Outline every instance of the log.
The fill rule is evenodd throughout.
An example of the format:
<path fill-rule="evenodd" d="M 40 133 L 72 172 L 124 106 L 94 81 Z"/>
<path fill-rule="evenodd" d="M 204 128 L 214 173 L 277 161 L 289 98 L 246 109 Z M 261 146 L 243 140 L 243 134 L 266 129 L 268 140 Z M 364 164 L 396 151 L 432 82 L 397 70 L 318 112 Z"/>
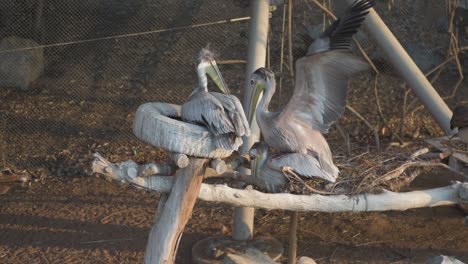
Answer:
<path fill-rule="evenodd" d="M 187 167 L 189 163 L 189 159 L 188 159 L 187 155 L 179 153 L 173 153 L 171 152 L 168 154 L 170 158 L 179 168 L 183 168 Z"/>
<path fill-rule="evenodd" d="M 167 164 L 163 164 L 147 163 L 149 164 L 140 165 L 138 169 L 138 177 L 143 177 L 155 175 L 172 175 L 176 172 L 173 166 Z"/>
<path fill-rule="evenodd" d="M 98 153 L 93 153 L 93 160 L 91 166 L 92 173 L 102 174 L 109 179 L 131 182 L 138 177 L 142 177 L 154 175 L 172 175 L 175 171 L 173 167 L 169 165 L 165 164 L 157 164 L 151 163 L 142 165 L 138 165 L 135 161 L 129 160 L 119 163 L 112 163 L 107 160 Z"/>
<path fill-rule="evenodd" d="M 415 208 L 429 207 L 467 203 L 466 193 L 468 192 L 468 183 L 456 182 L 448 186 L 438 188 L 399 193 L 386 190 L 379 194 L 363 194 L 350 196 L 344 195 L 321 195 L 317 194 L 307 195 L 297 195 L 286 193 L 280 193 L 272 194 L 264 193 L 251 189 L 241 190 L 222 185 L 202 184 L 198 197 L 200 200 L 229 204 L 235 206 L 261 208 L 271 210 L 307 211 L 326 212 L 359 212 L 372 211 L 405 210 Z M 174 177 L 164 176 L 137 177 L 133 179 L 126 177 L 122 177 L 116 170 L 116 175 L 108 172 L 103 174 L 107 178 L 115 180 L 128 182 L 158 192 L 165 193 L 170 191 L 174 181 Z"/>
<path fill-rule="evenodd" d="M 190 218 L 202 183 L 204 173 L 208 160 L 204 159 L 190 158 L 189 166 L 179 170 L 175 178 L 173 186 L 165 204 L 159 207 L 156 217 L 158 220 L 152 228 L 149 235 L 145 255 L 145 263 L 174 263 L 178 244 L 185 226 Z"/>
<path fill-rule="evenodd" d="M 226 163 L 222 160 L 218 159 L 215 159 L 210 162 L 210 167 L 215 170 L 218 174 L 223 174 L 227 169 Z"/>

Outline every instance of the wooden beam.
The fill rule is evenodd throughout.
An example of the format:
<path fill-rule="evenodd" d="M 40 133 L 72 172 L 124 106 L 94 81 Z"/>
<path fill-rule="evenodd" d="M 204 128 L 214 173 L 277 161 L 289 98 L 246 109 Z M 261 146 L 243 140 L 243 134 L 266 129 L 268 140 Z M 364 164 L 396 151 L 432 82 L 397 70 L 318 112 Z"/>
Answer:
<path fill-rule="evenodd" d="M 179 170 L 170 193 L 164 205 L 159 206 L 156 218 L 158 220 L 152 228 L 149 234 L 144 263 L 148 264 L 159 263 L 169 264 L 174 263 L 178 244 L 185 226 L 190 218 L 203 180 L 203 176 L 207 165 L 208 159 L 203 159 L 191 158 L 187 167 Z"/>

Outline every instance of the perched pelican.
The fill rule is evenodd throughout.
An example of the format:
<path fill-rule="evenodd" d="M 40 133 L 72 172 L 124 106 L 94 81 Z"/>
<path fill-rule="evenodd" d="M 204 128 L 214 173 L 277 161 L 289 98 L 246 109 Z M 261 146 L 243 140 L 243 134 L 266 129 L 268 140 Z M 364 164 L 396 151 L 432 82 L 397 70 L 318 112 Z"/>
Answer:
<path fill-rule="evenodd" d="M 198 60 L 197 71 L 199 83 L 186 101 L 182 106 L 181 115 L 182 120 L 203 125 L 216 136 L 216 147 L 229 150 L 237 150 L 243 141 L 241 137 L 250 135 L 249 125 L 242 106 L 238 98 L 230 94 L 229 90 L 218 68 L 213 53 L 209 50 L 203 47 L 198 56 Z M 208 92 L 208 85 L 207 74 L 213 80 L 216 86 L 224 93 Z"/>
<path fill-rule="evenodd" d="M 317 39 L 309 47 L 306 56 L 296 60 L 296 75 L 293 96 L 282 110 L 278 112 L 269 112 L 268 107 L 275 90 L 275 76 L 270 70 L 263 68 L 257 69 L 252 75 L 251 83 L 253 90 L 251 108 L 249 112 L 249 120 L 253 119 L 253 109 L 261 93 L 264 92 L 257 109 L 255 115 L 265 141 L 270 146 L 283 153 L 295 152 L 309 155 L 317 159 L 323 177 L 333 182 L 339 174 L 338 168 L 334 165 L 328 143 L 322 134 L 327 133 L 331 125 L 341 116 L 345 109 L 347 92 L 347 82 L 355 74 L 364 70 L 368 69 L 368 64 L 348 52 L 351 47 L 352 37 L 357 31 L 369 10 L 375 3 L 371 0 L 356 0 L 341 19 L 336 21 Z"/>
<path fill-rule="evenodd" d="M 303 177 L 319 177 L 331 181 L 336 180 L 328 174 L 322 171 L 318 160 L 311 155 L 299 153 L 287 153 L 273 154 L 269 152 L 269 149 L 267 144 L 263 142 L 257 142 L 250 150 L 250 154 L 252 162 L 252 177 L 257 186 L 269 192 L 280 192 L 285 187 L 287 180 L 284 174 L 284 168 L 289 167 L 294 172 Z"/>
<path fill-rule="evenodd" d="M 451 129 L 458 128 L 458 135 L 460 139 L 464 142 L 468 143 L 468 106 L 466 105 L 458 105 L 454 108 L 452 117 L 450 122 L 451 128 Z"/>

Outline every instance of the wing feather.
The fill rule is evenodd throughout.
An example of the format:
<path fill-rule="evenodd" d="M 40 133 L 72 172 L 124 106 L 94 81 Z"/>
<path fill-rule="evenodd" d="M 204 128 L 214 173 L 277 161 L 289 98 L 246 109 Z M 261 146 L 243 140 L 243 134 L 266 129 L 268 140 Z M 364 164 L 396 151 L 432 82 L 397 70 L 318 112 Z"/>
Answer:
<path fill-rule="evenodd" d="M 345 14 L 335 21 L 321 34 L 319 38 L 312 42 L 307 51 L 307 55 L 315 54 L 319 52 L 333 50 L 351 50 L 352 38 L 354 34 L 356 34 L 369 11 L 369 10 L 374 4 L 374 0 L 356 0 L 347 10 Z"/>
<path fill-rule="evenodd" d="M 226 114 L 222 103 L 209 93 L 197 93 L 199 94 L 194 94 L 182 105 L 181 118 L 186 121 L 204 124 L 214 135 L 218 135 L 228 133 L 234 131 L 234 126 L 231 121 Z"/>
<path fill-rule="evenodd" d="M 343 113 L 346 105 L 347 89 L 349 79 L 354 75 L 369 68 L 368 64 L 355 56 L 347 52 L 337 51 L 331 51 L 301 58 L 296 61 L 296 72 L 295 89 L 292 97 L 284 109 L 279 120 L 283 122 L 296 119 L 309 125 L 323 133 L 327 133 L 330 127 Z"/>
<path fill-rule="evenodd" d="M 234 130 L 232 132 L 239 136 L 250 136 L 250 130 L 248 122 L 242 105 L 237 97 L 233 95 L 228 95 L 220 93 L 211 93 L 214 97 L 220 101 L 228 115 L 230 120 L 234 126 Z"/>
<path fill-rule="evenodd" d="M 268 162 L 268 166 L 273 169 L 281 171 L 281 167 L 287 166 L 292 168 L 295 172 L 302 176 L 307 177 L 318 177 L 327 180 L 334 183 L 338 175 L 338 169 L 333 173 L 328 172 L 328 171 L 323 169 L 318 159 L 312 155 L 307 154 L 295 153 L 289 153 L 287 154 L 281 154 L 271 158 Z"/>

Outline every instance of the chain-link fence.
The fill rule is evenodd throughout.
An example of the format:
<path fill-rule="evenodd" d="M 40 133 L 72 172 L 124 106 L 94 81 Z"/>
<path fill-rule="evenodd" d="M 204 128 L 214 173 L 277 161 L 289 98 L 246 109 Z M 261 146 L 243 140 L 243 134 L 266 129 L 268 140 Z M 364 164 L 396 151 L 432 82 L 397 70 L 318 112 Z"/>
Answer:
<path fill-rule="evenodd" d="M 10 82 L 0 80 L 0 137 L 1 165 L 17 168 L 48 170 L 52 175 L 64 175 L 80 173 L 89 165 L 90 154 L 97 150 L 115 162 L 130 158 L 139 161 L 152 159 L 163 153 L 140 142 L 131 132 L 134 112 L 140 104 L 150 101 L 182 103 L 196 84 L 194 59 L 200 49 L 208 44 L 217 52 L 221 70 L 233 94 L 242 98 L 247 48 L 249 1 L 200 1 L 178 0 L 173 1 L 119 0 L 66 1 L 46 0 L 3 0 L 0 5 L 0 70 L 15 76 L 2 77 Z M 418 137 L 417 133 L 430 136 L 440 133 L 426 113 L 418 108 L 418 103 L 408 94 L 404 82 L 364 30 L 356 37 L 380 74 L 374 88 L 375 71 L 359 76 L 352 83 L 349 93 L 349 105 L 361 114 L 383 138 L 404 140 L 409 137 Z M 456 54 L 449 53 L 451 23 L 459 48 L 466 44 L 466 28 L 463 21 L 467 13 L 462 4 L 438 0 L 414 0 L 377 1 L 376 9 L 425 73 Z M 268 64 L 282 79 L 275 100 L 279 106 L 285 103 L 292 91 L 289 64 L 287 8 L 280 0 L 272 12 L 269 41 Z M 330 1 L 301 0 L 294 2 L 292 17 L 292 51 L 294 59 L 302 56 L 307 44 L 304 40 L 305 31 L 316 35 L 332 17 L 324 16 L 319 4 L 340 15 L 344 0 Z M 452 59 L 429 77 L 439 76 L 434 81 L 435 88 L 444 96 L 450 95 L 453 87 L 459 78 L 457 63 L 464 64 L 462 55 Z M 350 141 L 360 144 L 367 143 L 374 145 L 371 130 L 348 110 L 340 122 L 343 135 L 351 135 Z M 466 83 L 461 82 L 455 97 L 449 100 L 450 104 L 467 98 Z M 332 131 L 330 138 L 340 141 L 339 133 Z M 41 47 L 33 50 L 17 50 L 35 45 Z M 405 109 L 405 119 L 401 119 L 403 109 Z M 406 120 L 400 130 L 401 120 Z"/>

